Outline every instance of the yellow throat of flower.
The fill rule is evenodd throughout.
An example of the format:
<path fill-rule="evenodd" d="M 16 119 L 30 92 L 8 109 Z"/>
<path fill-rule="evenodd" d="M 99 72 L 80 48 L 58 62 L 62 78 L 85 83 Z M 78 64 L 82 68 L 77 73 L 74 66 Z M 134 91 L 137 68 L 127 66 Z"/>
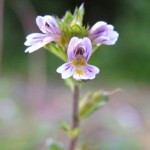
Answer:
<path fill-rule="evenodd" d="M 77 69 L 75 69 L 76 74 L 78 74 L 80 76 L 84 74 L 85 73 L 81 70 Z"/>
<path fill-rule="evenodd" d="M 83 58 L 79 57 L 81 58 L 77 58 L 72 61 L 72 64 L 77 67 L 84 66 L 86 63 L 85 59 L 82 57 Z"/>

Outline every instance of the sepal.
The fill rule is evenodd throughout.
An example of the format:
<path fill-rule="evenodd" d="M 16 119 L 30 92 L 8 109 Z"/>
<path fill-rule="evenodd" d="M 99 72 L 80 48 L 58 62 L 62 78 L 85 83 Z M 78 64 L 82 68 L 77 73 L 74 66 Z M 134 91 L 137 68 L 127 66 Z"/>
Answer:
<path fill-rule="evenodd" d="M 85 13 L 84 8 L 84 4 L 80 4 L 82 5 L 80 7 L 75 9 L 74 14 L 73 13 L 74 18 L 72 22 L 72 24 L 77 24 L 81 26 L 82 26 L 84 13 Z"/>
<path fill-rule="evenodd" d="M 77 24 L 81 26 L 82 26 L 83 19 L 84 13 L 84 4 L 80 4 L 82 5 L 78 8 L 77 6 L 76 9 L 75 9 L 73 14 L 69 11 L 67 11 L 63 18 L 62 19 L 62 20 L 64 23 L 69 25 L 72 26 L 75 24 Z"/>
<path fill-rule="evenodd" d="M 68 44 L 70 41 L 72 37 L 76 37 L 81 38 L 87 37 L 88 35 L 89 26 L 86 27 L 82 26 L 77 25 L 79 24 L 75 24 L 71 26 L 70 26 L 64 22 L 59 22 L 59 25 L 61 29 L 61 35 L 60 39 L 57 43 L 60 45 L 62 45 L 66 50 L 68 46 Z"/>

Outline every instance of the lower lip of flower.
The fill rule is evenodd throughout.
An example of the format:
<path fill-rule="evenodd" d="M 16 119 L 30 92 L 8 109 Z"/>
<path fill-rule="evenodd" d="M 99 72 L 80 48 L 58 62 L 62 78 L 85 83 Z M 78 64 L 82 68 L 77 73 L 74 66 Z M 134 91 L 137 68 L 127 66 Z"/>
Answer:
<path fill-rule="evenodd" d="M 75 70 L 76 74 L 81 75 L 83 75 L 85 73 L 81 70 L 77 69 Z"/>

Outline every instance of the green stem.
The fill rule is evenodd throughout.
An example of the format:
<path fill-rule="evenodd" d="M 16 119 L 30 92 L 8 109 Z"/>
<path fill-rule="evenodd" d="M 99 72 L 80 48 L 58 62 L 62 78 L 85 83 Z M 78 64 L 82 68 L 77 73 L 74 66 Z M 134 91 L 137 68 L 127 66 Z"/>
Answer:
<path fill-rule="evenodd" d="M 74 86 L 73 95 L 73 107 L 72 122 L 72 129 L 76 129 L 79 128 L 79 120 L 78 116 L 79 112 L 79 86 L 77 85 Z M 77 143 L 77 141 L 79 137 L 78 135 L 74 137 L 73 137 L 70 142 L 69 149 L 70 150 L 75 150 Z"/>

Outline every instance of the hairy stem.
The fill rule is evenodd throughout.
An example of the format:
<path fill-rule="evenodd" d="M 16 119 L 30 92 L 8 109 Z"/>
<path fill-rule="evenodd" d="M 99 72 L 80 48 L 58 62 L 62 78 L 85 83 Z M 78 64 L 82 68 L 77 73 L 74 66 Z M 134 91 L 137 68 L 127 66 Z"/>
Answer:
<path fill-rule="evenodd" d="M 79 107 L 79 86 L 77 85 L 74 86 L 73 97 L 73 107 L 72 122 L 72 129 L 80 128 L 79 127 L 79 121 L 78 117 Z M 80 136 L 75 136 L 77 137 L 72 138 L 70 142 L 69 149 L 70 150 L 75 150 L 77 143 L 78 137 Z"/>

